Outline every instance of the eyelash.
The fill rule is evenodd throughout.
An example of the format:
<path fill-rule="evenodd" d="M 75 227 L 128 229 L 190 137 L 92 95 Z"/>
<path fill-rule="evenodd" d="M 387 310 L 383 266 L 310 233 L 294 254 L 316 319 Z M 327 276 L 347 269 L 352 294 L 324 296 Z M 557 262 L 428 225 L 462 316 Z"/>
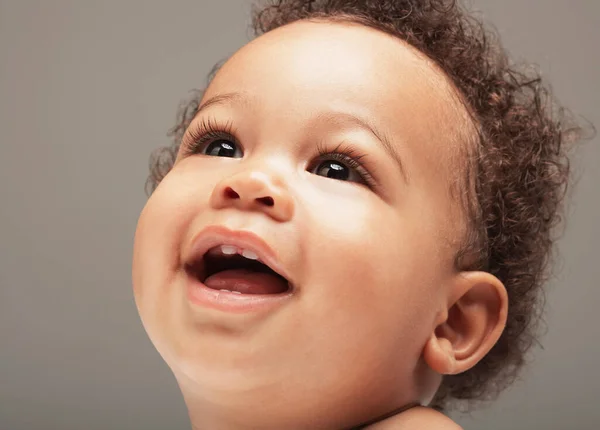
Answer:
<path fill-rule="evenodd" d="M 207 144 L 220 139 L 230 140 L 237 145 L 241 146 L 236 136 L 231 123 L 226 123 L 225 126 L 221 126 L 209 119 L 203 119 L 200 123 L 189 128 L 187 132 L 188 138 L 182 139 L 182 155 L 185 157 L 198 153 Z M 320 141 L 316 146 L 317 147 L 318 157 L 321 161 L 328 160 L 333 160 L 345 163 L 350 168 L 355 169 L 367 187 L 374 190 L 378 188 L 379 184 L 372 175 L 361 160 L 367 156 L 349 144 L 340 143 L 333 151 L 327 150 Z M 311 163 L 312 168 L 318 164 Z"/>
<path fill-rule="evenodd" d="M 238 140 L 234 137 L 235 133 L 230 122 L 226 123 L 224 127 L 218 125 L 212 122 L 210 118 L 205 120 L 204 117 L 198 125 L 188 128 L 189 139 L 184 138 L 182 142 L 183 148 L 183 156 L 186 157 L 195 154 L 207 143 L 221 139 L 227 139 L 239 145 Z"/>
<path fill-rule="evenodd" d="M 332 151 L 327 150 L 321 143 L 317 143 L 317 149 L 319 158 L 338 161 L 345 163 L 349 167 L 355 169 L 356 171 L 368 187 L 374 190 L 378 188 L 378 183 L 365 166 L 361 159 L 365 158 L 368 154 L 361 153 L 355 148 L 348 144 L 346 145 L 341 143 Z"/>

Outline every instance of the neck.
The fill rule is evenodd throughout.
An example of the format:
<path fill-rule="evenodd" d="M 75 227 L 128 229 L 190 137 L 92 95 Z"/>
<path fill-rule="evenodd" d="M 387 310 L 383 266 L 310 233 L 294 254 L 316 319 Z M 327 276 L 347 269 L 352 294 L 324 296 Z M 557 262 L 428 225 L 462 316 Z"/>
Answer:
<path fill-rule="evenodd" d="M 205 390 L 198 390 L 196 385 L 192 383 L 184 383 L 183 379 L 177 378 L 187 407 L 192 430 L 240 430 L 275 429 L 288 427 L 294 411 L 282 414 L 281 406 L 286 402 L 282 399 L 266 398 L 260 399 L 252 396 L 251 402 L 255 405 L 246 405 L 246 407 L 237 407 L 248 400 L 247 397 L 232 399 L 232 392 L 223 392 L 219 395 L 206 396 Z M 340 406 L 337 411 L 329 408 L 326 413 L 331 420 L 331 430 L 378 430 L 404 428 L 398 427 L 406 415 L 405 410 L 410 415 L 409 409 L 418 409 L 418 403 L 412 402 L 397 408 L 392 407 L 393 403 L 389 403 L 388 411 L 379 409 L 376 416 L 368 420 L 354 421 L 353 426 L 332 424 L 342 418 L 347 424 L 356 410 L 348 411 L 346 407 Z M 273 407 L 272 412 L 276 414 L 269 417 L 269 406 Z M 375 407 L 377 403 L 382 406 L 379 402 L 372 402 L 371 407 Z M 267 406 L 266 409 L 259 405 Z M 363 403 L 363 407 L 368 406 Z"/>
<path fill-rule="evenodd" d="M 245 419 L 250 417 L 240 419 L 240 415 L 232 418 L 232 413 L 217 413 L 214 408 L 198 408 L 194 408 L 187 402 L 191 425 L 193 430 L 248 430 L 258 428 Z M 410 409 L 422 409 L 418 403 L 412 403 L 399 408 L 350 428 L 344 430 L 373 430 L 400 429 L 405 427 L 399 427 L 404 421 L 402 413 Z"/>

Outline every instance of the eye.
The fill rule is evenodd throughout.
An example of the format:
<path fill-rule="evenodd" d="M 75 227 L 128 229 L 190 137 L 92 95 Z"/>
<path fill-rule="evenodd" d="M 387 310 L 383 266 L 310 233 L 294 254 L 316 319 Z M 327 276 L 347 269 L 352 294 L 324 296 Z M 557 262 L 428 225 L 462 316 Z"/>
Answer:
<path fill-rule="evenodd" d="M 237 158 L 241 158 L 243 154 L 241 150 L 237 144 L 231 141 L 224 139 L 217 139 L 208 144 L 203 151 L 200 151 L 205 155 L 221 157 Z"/>
<path fill-rule="evenodd" d="M 378 187 L 378 183 L 362 160 L 368 156 L 350 145 L 341 144 L 330 151 L 320 143 L 317 146 L 319 155 L 308 170 L 312 173 L 332 179 L 364 185 L 373 190 Z"/>
<path fill-rule="evenodd" d="M 218 157 L 237 158 L 241 158 L 243 154 L 242 146 L 239 144 L 231 123 L 223 124 L 209 118 L 204 118 L 201 122 L 191 125 L 186 132 L 181 143 L 181 152 L 183 157 L 199 154 Z"/>
<path fill-rule="evenodd" d="M 312 170 L 315 174 L 329 178 L 344 181 L 363 183 L 365 182 L 362 176 L 356 170 L 359 166 L 352 166 L 354 160 L 343 160 L 339 161 L 335 158 L 341 154 L 330 154 L 329 157 L 334 159 L 329 159 L 322 161 Z"/>

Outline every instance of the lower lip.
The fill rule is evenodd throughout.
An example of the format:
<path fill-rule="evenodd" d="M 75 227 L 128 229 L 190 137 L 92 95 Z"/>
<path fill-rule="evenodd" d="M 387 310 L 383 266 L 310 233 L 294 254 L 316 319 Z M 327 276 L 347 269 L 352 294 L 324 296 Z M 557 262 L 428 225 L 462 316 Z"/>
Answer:
<path fill-rule="evenodd" d="M 289 292 L 278 294 L 240 294 L 212 289 L 193 277 L 188 275 L 187 292 L 189 300 L 195 305 L 231 313 L 243 313 L 262 312 L 270 310 L 282 304 L 291 298 L 293 292 Z"/>

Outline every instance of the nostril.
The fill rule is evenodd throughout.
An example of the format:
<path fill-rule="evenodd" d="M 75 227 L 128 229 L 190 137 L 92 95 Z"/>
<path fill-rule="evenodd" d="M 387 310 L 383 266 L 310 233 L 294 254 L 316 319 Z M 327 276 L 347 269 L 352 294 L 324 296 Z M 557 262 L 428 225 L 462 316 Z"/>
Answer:
<path fill-rule="evenodd" d="M 239 194 L 232 188 L 230 187 L 226 187 L 224 191 L 225 197 L 227 199 L 235 200 L 241 198 Z M 269 196 L 264 196 L 266 197 L 261 197 L 255 198 L 255 201 L 264 205 L 268 207 L 273 207 L 274 205 L 274 200 L 273 198 Z"/>
<path fill-rule="evenodd" d="M 239 194 L 230 187 L 227 187 L 225 191 L 225 194 L 227 198 L 234 199 L 238 199 L 240 198 Z"/>
<path fill-rule="evenodd" d="M 263 197 L 255 199 L 267 206 L 271 207 L 274 206 L 274 201 L 272 197 Z"/>

